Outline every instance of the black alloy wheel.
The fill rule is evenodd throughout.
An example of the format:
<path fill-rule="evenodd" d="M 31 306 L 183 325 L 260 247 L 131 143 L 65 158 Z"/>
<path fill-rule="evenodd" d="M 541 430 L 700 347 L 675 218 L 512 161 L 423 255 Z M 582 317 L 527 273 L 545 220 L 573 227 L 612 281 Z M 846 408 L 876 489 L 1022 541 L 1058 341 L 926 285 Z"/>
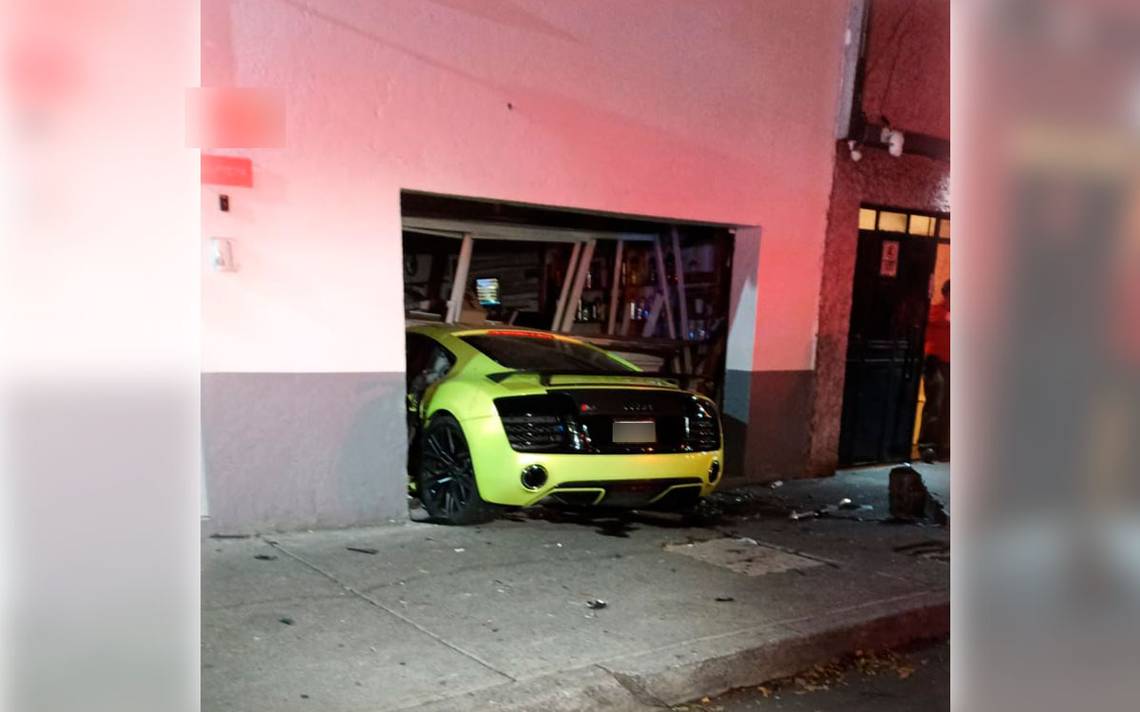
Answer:
<path fill-rule="evenodd" d="M 418 491 L 422 503 L 433 520 L 442 524 L 465 525 L 482 523 L 495 518 L 495 507 L 483 501 L 479 496 L 471 457 L 461 426 L 451 415 L 441 414 L 432 418 L 421 438 Z"/>

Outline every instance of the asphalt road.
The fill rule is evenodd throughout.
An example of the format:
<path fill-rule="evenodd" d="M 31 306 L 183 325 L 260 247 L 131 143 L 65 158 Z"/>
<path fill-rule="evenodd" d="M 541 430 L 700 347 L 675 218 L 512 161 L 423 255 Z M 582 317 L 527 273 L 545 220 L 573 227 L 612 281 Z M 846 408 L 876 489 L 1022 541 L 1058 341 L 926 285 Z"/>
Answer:
<path fill-rule="evenodd" d="M 758 687 L 733 691 L 718 697 L 673 707 L 677 712 L 742 712 L 755 710 L 801 712 L 897 712 L 917 710 L 936 712 L 950 709 L 950 643 L 946 641 L 896 653 L 867 653 L 856 659 L 806 672 L 799 676 Z"/>

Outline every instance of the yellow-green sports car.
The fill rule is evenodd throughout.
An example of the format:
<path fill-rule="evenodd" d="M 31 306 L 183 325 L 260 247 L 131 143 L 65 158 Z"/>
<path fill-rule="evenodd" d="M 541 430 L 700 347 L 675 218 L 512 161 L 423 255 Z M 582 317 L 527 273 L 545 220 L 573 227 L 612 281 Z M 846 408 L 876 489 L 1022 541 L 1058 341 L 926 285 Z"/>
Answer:
<path fill-rule="evenodd" d="M 722 474 L 723 451 L 721 422 L 713 401 L 682 389 L 675 378 L 643 372 L 627 361 L 583 341 L 550 332 L 510 327 L 494 328 L 433 324 L 407 328 L 407 391 L 410 482 L 433 521 L 468 525 L 492 519 L 499 506 L 523 507 L 544 502 L 573 505 L 687 510 L 716 487 Z"/>

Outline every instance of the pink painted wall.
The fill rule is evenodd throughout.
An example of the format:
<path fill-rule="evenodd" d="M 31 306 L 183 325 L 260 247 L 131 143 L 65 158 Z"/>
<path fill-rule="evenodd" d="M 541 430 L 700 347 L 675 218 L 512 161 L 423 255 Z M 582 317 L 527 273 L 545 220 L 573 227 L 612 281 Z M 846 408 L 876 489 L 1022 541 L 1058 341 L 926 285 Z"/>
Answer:
<path fill-rule="evenodd" d="M 203 273 L 203 368 L 207 371 L 398 371 L 403 369 L 399 191 L 403 188 L 599 210 L 761 226 L 754 367 L 758 370 L 811 369 L 827 209 L 834 155 L 833 132 L 847 7 L 838 1 L 783 2 L 656 0 L 419 0 L 303 2 L 299 0 L 203 0 L 203 83 L 215 86 L 268 87 L 285 93 L 287 139 L 284 148 L 237 151 L 254 159 L 254 187 L 230 189 L 231 213 L 220 213 L 212 185 L 203 189 L 203 248 L 211 235 L 235 238 L 238 273 Z"/>

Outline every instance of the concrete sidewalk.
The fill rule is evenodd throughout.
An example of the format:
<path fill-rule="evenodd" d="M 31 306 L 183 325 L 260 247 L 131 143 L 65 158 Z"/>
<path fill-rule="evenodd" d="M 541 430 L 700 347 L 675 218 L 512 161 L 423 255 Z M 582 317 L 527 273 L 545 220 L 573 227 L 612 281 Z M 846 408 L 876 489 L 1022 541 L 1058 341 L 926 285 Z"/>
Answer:
<path fill-rule="evenodd" d="M 644 709 L 664 706 L 783 675 L 841 653 L 949 633 L 949 532 L 945 528 L 885 524 L 886 469 L 719 494 L 708 523 L 691 527 L 670 516 L 633 515 L 583 519 L 543 510 L 516 514 L 479 528 L 452 528 L 420 523 L 374 528 L 203 540 L 202 705 L 205 710 L 275 710 Z M 842 495 L 873 509 L 840 510 L 827 517 L 792 521 L 787 513 L 827 505 Z M 935 483 L 945 466 L 918 466 Z M 586 602 L 601 599 L 606 607 L 594 610 Z M 377 550 L 376 554 L 354 552 L 349 546 Z"/>

